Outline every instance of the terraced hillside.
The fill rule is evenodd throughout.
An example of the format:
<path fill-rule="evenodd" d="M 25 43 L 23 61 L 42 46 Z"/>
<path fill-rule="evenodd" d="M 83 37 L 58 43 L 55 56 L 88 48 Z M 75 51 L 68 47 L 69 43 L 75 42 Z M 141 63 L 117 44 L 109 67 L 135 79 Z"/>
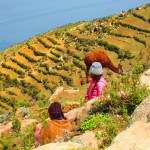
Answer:
<path fill-rule="evenodd" d="M 129 71 L 130 67 L 138 63 L 143 64 L 145 67 L 149 59 L 150 51 L 150 5 L 146 5 L 131 10 L 103 18 L 99 18 L 88 22 L 78 22 L 74 24 L 70 24 L 54 29 L 42 34 L 32 37 L 28 40 L 17 45 L 11 46 L 0 53 L 0 114 L 4 113 L 7 110 L 11 110 L 24 103 L 48 99 L 51 94 L 55 91 L 56 87 L 63 86 L 65 87 L 70 86 L 79 87 L 81 77 L 85 76 L 85 67 L 83 59 L 86 52 L 95 49 L 105 51 L 116 66 L 121 62 L 125 71 Z M 112 71 L 106 69 L 104 73 L 107 74 Z"/>

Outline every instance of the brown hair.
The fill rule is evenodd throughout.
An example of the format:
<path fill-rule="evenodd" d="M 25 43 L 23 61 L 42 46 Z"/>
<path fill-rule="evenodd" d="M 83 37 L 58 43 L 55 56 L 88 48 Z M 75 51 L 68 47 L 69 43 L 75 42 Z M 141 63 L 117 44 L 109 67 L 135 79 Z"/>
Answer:
<path fill-rule="evenodd" d="M 66 119 L 64 116 L 64 114 L 62 110 L 61 105 L 59 102 L 55 102 L 53 103 L 52 103 L 48 109 L 48 113 L 52 116 L 52 118 L 57 120 Z"/>
<path fill-rule="evenodd" d="M 102 74 L 100 75 L 93 75 L 94 78 L 93 78 L 95 82 L 95 83 L 92 89 L 91 93 L 93 93 L 98 81 L 99 81 L 102 76 Z"/>

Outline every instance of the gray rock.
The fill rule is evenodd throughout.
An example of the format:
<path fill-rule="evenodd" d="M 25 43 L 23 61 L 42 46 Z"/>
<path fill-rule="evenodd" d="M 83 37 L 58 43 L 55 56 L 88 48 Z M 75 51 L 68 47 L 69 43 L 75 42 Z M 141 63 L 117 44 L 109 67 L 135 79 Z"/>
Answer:
<path fill-rule="evenodd" d="M 138 121 L 142 119 L 147 119 L 145 120 L 149 119 L 147 117 L 150 112 L 150 94 L 147 98 L 142 101 L 140 105 L 136 108 L 131 116 L 128 126 L 129 127 L 136 121 Z"/>
<path fill-rule="evenodd" d="M 59 143 L 61 142 L 57 142 L 55 143 L 51 143 L 41 146 L 40 146 L 34 149 L 37 150 L 79 150 L 83 148 L 84 147 L 80 144 L 72 142 L 65 142 Z"/>
<path fill-rule="evenodd" d="M 105 150 L 150 150 L 150 123 L 148 123 L 142 120 L 141 120 L 133 123 L 130 128 L 128 128 L 124 131 L 118 134 L 113 141 L 110 147 L 109 147 Z"/>
<path fill-rule="evenodd" d="M 7 112 L 7 113 L 0 115 L 0 123 L 1 123 L 8 119 L 11 114 L 11 112 Z"/>

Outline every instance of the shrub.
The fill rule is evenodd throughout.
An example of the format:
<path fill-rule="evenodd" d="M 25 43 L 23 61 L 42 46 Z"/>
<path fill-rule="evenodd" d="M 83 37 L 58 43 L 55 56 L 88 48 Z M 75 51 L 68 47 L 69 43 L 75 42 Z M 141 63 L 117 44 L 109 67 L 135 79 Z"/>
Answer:
<path fill-rule="evenodd" d="M 99 126 L 104 124 L 108 124 L 109 123 L 111 119 L 109 115 L 105 114 L 101 114 L 97 113 L 98 114 L 92 114 L 90 115 L 86 118 L 85 118 L 80 127 L 81 130 L 85 130 L 94 129 Z"/>
<path fill-rule="evenodd" d="M 143 66 L 138 64 L 131 68 L 131 73 L 129 73 L 123 76 L 117 80 L 112 80 L 107 87 L 104 94 L 104 97 L 101 97 L 101 100 L 97 105 L 101 111 L 101 112 L 117 114 L 122 115 L 125 113 L 126 113 L 129 115 L 131 115 L 135 108 L 140 104 L 143 99 L 147 97 L 150 93 L 150 89 L 149 91 L 145 86 L 141 85 L 140 81 L 139 80 L 139 74 L 144 71 Z"/>
<path fill-rule="evenodd" d="M 21 128 L 21 124 L 19 120 L 17 119 L 15 119 L 12 123 L 12 130 L 16 130 L 14 131 L 19 132 Z"/>

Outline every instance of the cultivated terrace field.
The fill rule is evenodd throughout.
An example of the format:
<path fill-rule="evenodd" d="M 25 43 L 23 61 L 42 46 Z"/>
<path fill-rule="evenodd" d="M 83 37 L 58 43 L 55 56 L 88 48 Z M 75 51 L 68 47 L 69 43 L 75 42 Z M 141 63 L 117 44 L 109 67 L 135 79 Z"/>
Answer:
<path fill-rule="evenodd" d="M 81 86 L 80 83 L 81 78 L 85 76 L 85 65 L 83 60 L 86 52 L 94 49 L 98 50 L 105 51 L 116 67 L 120 61 L 125 72 L 130 76 L 132 68 L 136 66 L 140 66 L 136 71 L 140 73 L 147 68 L 148 60 L 150 60 L 150 5 L 145 5 L 138 8 L 132 9 L 126 12 L 122 12 L 103 18 L 99 18 L 89 21 L 84 22 L 84 21 L 66 25 L 35 36 L 23 42 L 5 49 L 0 54 L 0 115 L 1 115 L 7 112 L 13 112 L 19 107 L 24 106 L 28 107 L 32 105 L 37 104 L 41 107 L 48 102 L 48 100 L 58 87 L 62 86 L 67 89 L 72 87 L 81 91 L 76 97 L 62 98 L 62 104 L 66 103 L 66 101 L 71 101 L 75 100 L 79 102 L 84 99 L 85 91 L 88 85 Z M 104 68 L 104 75 L 109 84 L 114 79 L 121 78 L 121 76 L 114 73 L 111 70 Z M 117 85 L 112 83 L 111 86 L 115 86 L 119 88 Z M 121 80 L 128 81 L 125 78 Z"/>
<path fill-rule="evenodd" d="M 54 29 L 42 34 L 35 36 L 24 42 L 10 47 L 0 53 L 0 90 L 1 94 L 0 95 L 1 105 L 0 114 L 13 107 L 18 103 L 26 100 L 27 102 L 37 101 L 50 98 L 48 97 L 54 92 L 57 87 L 62 86 L 66 87 L 68 86 L 79 87 L 81 77 L 85 76 L 85 66 L 83 59 L 86 52 L 95 49 L 105 51 L 116 66 L 121 61 L 124 70 L 128 71 L 130 67 L 135 65 L 138 62 L 146 66 L 150 52 L 150 17 L 149 19 L 150 6 L 146 5 L 139 8 L 132 9 L 127 12 L 121 12 L 117 14 L 103 18 L 97 19 L 87 22 L 78 22 L 74 24 L 70 24 Z"/>

